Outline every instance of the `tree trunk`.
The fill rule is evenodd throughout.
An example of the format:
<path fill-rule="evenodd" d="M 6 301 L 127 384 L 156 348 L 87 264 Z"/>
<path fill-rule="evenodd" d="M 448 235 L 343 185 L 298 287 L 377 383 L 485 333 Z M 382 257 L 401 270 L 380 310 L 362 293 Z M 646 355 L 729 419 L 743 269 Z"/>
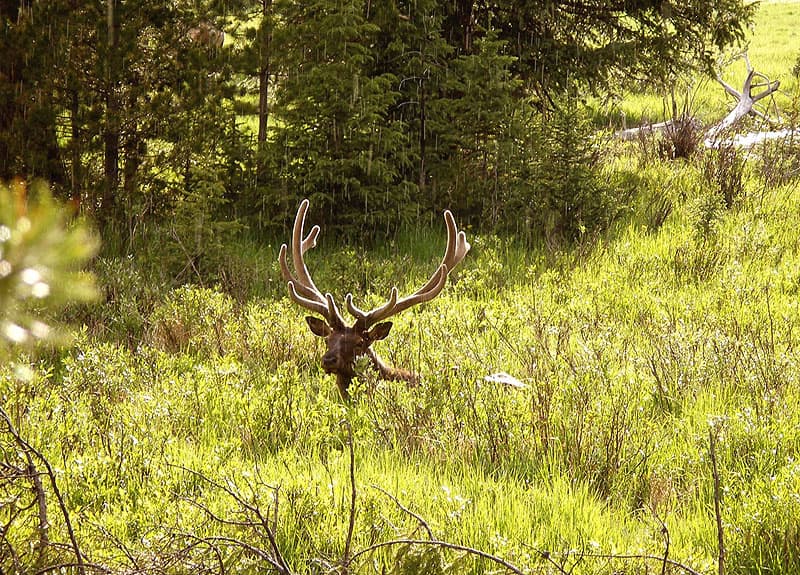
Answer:
<path fill-rule="evenodd" d="M 258 141 L 259 145 L 263 145 L 267 139 L 268 122 L 269 112 L 269 85 L 271 69 L 272 16 L 272 0 L 262 0 L 263 18 L 262 36 L 259 47 L 260 64 L 259 79 L 259 120 Z"/>
<path fill-rule="evenodd" d="M 123 161 L 123 177 L 122 184 L 124 205 L 118 207 L 118 217 L 127 227 L 128 241 L 132 242 L 137 223 L 134 218 L 141 217 L 141 213 L 134 213 L 133 205 L 139 186 L 140 169 L 146 152 L 146 143 L 138 127 L 134 125 L 127 135 L 125 143 L 122 148 L 124 156 Z"/>
<path fill-rule="evenodd" d="M 70 152 L 71 163 L 70 170 L 70 189 L 71 201 L 76 209 L 76 213 L 81 210 L 82 196 L 82 183 L 83 173 L 81 155 L 80 135 L 79 108 L 79 97 L 77 89 L 72 89 L 70 95 L 70 117 L 71 129 Z"/>
<path fill-rule="evenodd" d="M 419 106 L 420 112 L 419 117 L 420 121 L 419 146 L 419 153 L 420 157 L 419 164 L 419 191 L 424 195 L 426 188 L 426 167 L 425 163 L 426 155 L 426 104 L 425 91 L 426 89 L 424 76 L 420 79 L 419 86 L 420 93 L 419 100 Z"/>
<path fill-rule="evenodd" d="M 708 130 L 706 134 L 706 144 L 708 145 L 748 114 L 753 114 L 763 117 L 765 116 L 753 108 L 756 102 L 776 92 L 781 84 L 778 80 L 772 82 L 761 74 L 757 74 L 750 64 L 746 53 L 744 56 L 748 71 L 741 93 L 726 83 L 718 75 L 717 80 L 729 94 L 738 100 L 737 104 L 731 112 L 722 120 Z M 755 95 L 751 93 L 753 86 L 753 80 L 756 76 L 765 81 L 766 88 L 761 92 Z"/>
<path fill-rule="evenodd" d="M 119 182 L 119 156 L 120 140 L 119 127 L 120 123 L 117 91 L 118 65 L 118 22 L 115 9 L 115 0 L 107 0 L 107 17 L 108 53 L 106 63 L 107 69 L 106 122 L 104 138 L 104 187 L 100 210 L 98 214 L 101 225 L 105 225 L 115 216 L 115 196 Z"/>

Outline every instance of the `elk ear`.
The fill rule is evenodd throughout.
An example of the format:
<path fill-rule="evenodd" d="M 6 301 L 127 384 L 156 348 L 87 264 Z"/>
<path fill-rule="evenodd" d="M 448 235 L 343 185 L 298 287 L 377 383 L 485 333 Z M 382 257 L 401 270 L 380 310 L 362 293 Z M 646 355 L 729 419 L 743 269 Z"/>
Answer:
<path fill-rule="evenodd" d="M 322 320 L 318 318 L 311 316 L 306 316 L 306 321 L 312 333 L 320 337 L 326 337 L 330 335 L 332 331 L 328 324 Z"/>
<path fill-rule="evenodd" d="M 375 326 L 366 334 L 367 338 L 370 342 L 384 339 L 388 336 L 392 326 L 392 322 L 383 322 L 385 323 L 380 323 Z"/>

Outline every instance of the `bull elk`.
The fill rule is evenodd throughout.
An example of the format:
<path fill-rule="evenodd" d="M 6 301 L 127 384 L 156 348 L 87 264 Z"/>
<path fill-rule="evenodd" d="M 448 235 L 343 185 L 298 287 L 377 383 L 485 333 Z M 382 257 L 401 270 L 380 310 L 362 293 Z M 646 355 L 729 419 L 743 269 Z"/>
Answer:
<path fill-rule="evenodd" d="M 348 293 L 345 298 L 346 309 L 356 319 L 352 325 L 347 325 L 330 293 L 323 294 L 315 285 L 304 260 L 304 254 L 315 245 L 321 227 L 315 225 L 305 237 L 304 226 L 309 203 L 308 199 L 304 199 L 299 206 L 294 222 L 291 249 L 294 274 L 290 271 L 287 261 L 288 245 L 283 243 L 280 250 L 279 260 L 282 276 L 287 283 L 289 295 L 295 303 L 323 317 L 306 316 L 306 321 L 313 334 L 326 339 L 327 349 L 321 361 L 324 372 L 335 374 L 337 387 L 344 398 L 349 398 L 348 388 L 355 374 L 355 361 L 357 357 L 366 355 L 383 380 L 401 380 L 416 384 L 418 376 L 410 371 L 394 368 L 385 364 L 371 347 L 371 344 L 388 336 L 393 323 L 384 320 L 418 304 L 430 301 L 442 291 L 449 273 L 462 261 L 470 248 L 463 231 L 458 231 L 452 214 L 448 209 L 444 214 L 448 235 L 447 246 L 441 264 L 426 283 L 411 295 L 400 299 L 397 287 L 392 288 L 388 299 L 385 303 L 370 311 L 363 311 L 354 305 L 352 294 Z"/>

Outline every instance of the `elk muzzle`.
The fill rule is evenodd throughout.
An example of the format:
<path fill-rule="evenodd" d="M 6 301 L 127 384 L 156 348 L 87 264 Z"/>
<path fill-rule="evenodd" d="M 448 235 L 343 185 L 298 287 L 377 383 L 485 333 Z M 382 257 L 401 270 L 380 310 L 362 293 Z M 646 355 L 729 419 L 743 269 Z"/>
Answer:
<path fill-rule="evenodd" d="M 327 351 L 322 358 L 322 367 L 328 373 L 340 373 L 351 376 L 354 375 L 354 363 L 356 356 L 363 354 L 369 346 L 359 334 L 335 331 L 333 331 L 326 337 Z"/>

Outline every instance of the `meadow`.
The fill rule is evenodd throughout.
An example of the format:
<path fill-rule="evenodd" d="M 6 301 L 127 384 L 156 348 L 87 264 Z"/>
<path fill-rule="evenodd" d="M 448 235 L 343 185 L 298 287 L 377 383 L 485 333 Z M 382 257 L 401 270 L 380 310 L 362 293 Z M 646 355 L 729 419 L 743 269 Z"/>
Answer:
<path fill-rule="evenodd" d="M 305 573 L 788 574 L 800 572 L 800 198 L 798 146 L 783 144 L 730 156 L 709 151 L 692 160 L 660 161 L 649 147 L 635 143 L 615 148 L 609 171 L 636 181 L 637 201 L 606 234 L 572 245 L 527 244 L 466 230 L 472 249 L 438 298 L 397 316 L 391 336 L 374 346 L 386 361 L 420 373 L 419 385 L 382 381 L 364 365 L 346 403 L 319 364 L 325 345 L 307 330 L 304 311 L 290 301 L 276 261 L 282 237 L 269 244 L 244 237 L 227 247 L 216 284 L 164 288 L 157 260 L 144 254 L 124 258 L 101 256 L 93 263 L 105 296 L 101 303 L 70 308 L 68 315 L 80 325 L 68 348 L 26 350 L 20 366 L 0 366 L 2 473 L 0 571 L 111 573 Z M 424 283 L 440 260 L 447 235 L 439 220 L 431 228 L 402 230 L 391 243 L 365 251 L 340 245 L 322 229 L 321 245 L 306 256 L 317 285 L 341 301 L 349 291 L 362 308 L 381 304 L 395 285 L 406 295 Z M 757 69 L 795 85 L 789 71 L 797 58 L 798 2 L 766 2 L 755 27 L 749 56 Z M 36 469 L 29 484 L 7 482 L 14 469 Z M 644 99 L 632 103 L 631 117 L 647 115 Z"/>

